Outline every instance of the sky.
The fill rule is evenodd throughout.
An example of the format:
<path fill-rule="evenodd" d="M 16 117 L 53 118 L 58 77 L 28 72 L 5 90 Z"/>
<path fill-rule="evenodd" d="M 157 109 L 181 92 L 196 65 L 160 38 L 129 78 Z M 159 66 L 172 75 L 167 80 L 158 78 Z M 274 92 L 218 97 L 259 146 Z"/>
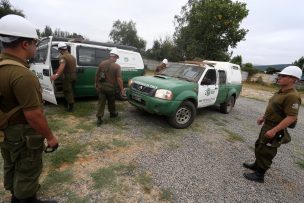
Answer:
<path fill-rule="evenodd" d="M 172 37 L 175 30 L 174 19 L 174 15 L 180 15 L 181 8 L 187 3 L 187 0 L 114 0 L 109 1 L 91 0 L 10 0 L 13 7 L 22 10 L 28 20 L 38 29 L 43 30 L 46 25 L 50 26 L 53 30 L 57 28 L 63 31 L 74 32 L 81 34 L 91 40 L 105 42 L 110 41 L 109 34 L 112 28 L 113 22 L 117 20 L 135 22 L 138 36 L 147 41 L 147 48 L 151 48 L 154 40 L 164 39 L 167 36 Z M 236 49 L 233 49 L 233 56 L 241 55 L 244 63 L 250 62 L 256 65 L 290 64 L 304 55 L 304 14 L 303 10 L 304 6 L 304 1 L 300 0 L 238 0 L 246 3 L 250 14 L 241 22 L 241 28 L 249 30 L 244 41 L 239 42 Z"/>

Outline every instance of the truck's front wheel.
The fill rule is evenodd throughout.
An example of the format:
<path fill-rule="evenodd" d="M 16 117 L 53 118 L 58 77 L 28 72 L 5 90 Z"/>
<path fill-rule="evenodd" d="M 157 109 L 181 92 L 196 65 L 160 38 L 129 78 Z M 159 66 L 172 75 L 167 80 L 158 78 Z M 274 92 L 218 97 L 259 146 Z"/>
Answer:
<path fill-rule="evenodd" d="M 169 116 L 168 120 L 170 124 L 171 125 L 175 128 L 182 129 L 182 128 L 186 128 L 191 125 L 196 115 L 196 109 L 193 103 L 189 101 L 184 101 L 171 116 Z"/>

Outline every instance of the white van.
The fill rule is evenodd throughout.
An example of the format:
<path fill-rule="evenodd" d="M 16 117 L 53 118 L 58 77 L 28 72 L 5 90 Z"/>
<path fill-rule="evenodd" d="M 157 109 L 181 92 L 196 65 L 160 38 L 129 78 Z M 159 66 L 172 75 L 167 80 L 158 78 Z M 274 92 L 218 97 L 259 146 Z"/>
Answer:
<path fill-rule="evenodd" d="M 90 41 L 70 41 L 65 38 L 56 38 L 51 36 L 42 39 L 37 48 L 36 54 L 30 68 L 38 77 L 43 91 L 43 99 L 52 103 L 57 104 L 56 98 L 63 97 L 62 82 L 61 80 L 56 80 L 52 82 L 49 77 L 55 72 L 59 65 L 59 54 L 57 46 L 59 42 L 64 42 L 67 44 L 69 52 L 76 58 L 77 70 L 77 80 L 75 84 L 75 97 L 79 97 L 96 96 L 97 94 L 95 87 L 95 76 L 99 63 L 109 57 L 109 53 L 113 48 L 117 48 L 120 58 L 116 61 L 121 67 L 124 86 L 127 86 L 128 80 L 136 76 L 144 75 L 144 64 L 141 55 L 135 47 L 120 45 L 109 43 L 105 43 Z M 121 95 L 117 95 L 119 96 L 123 99 Z"/>

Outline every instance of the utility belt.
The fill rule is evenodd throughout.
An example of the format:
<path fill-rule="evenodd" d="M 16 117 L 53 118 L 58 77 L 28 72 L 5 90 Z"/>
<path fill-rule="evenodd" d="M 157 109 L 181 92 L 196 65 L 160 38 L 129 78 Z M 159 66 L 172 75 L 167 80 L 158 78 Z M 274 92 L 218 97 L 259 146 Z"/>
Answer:
<path fill-rule="evenodd" d="M 31 128 L 28 124 L 18 124 L 16 125 L 11 125 L 4 129 L 0 131 L 1 138 L 0 139 L 0 144 L 1 148 L 3 148 L 11 152 L 11 158 L 13 161 L 21 157 L 27 157 L 31 160 L 34 160 L 41 157 L 43 150 L 45 150 L 44 139 L 41 135 L 37 134 L 35 130 Z"/>

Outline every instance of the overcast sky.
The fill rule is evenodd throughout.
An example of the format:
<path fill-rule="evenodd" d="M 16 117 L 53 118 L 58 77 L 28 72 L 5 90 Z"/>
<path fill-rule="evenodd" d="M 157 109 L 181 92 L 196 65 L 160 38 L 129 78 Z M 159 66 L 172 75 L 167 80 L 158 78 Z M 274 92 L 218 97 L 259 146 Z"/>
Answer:
<path fill-rule="evenodd" d="M 147 48 L 151 48 L 155 39 L 164 38 L 167 36 L 172 36 L 174 32 L 174 16 L 180 14 L 181 7 L 185 5 L 188 0 L 113 0 L 107 1 L 91 0 L 10 0 L 11 4 L 17 9 L 21 9 L 26 16 L 38 29 L 42 30 L 47 24 L 53 29 L 58 28 L 63 31 L 75 32 L 83 35 L 91 40 L 102 41 L 109 41 L 109 34 L 112 28 L 113 22 L 117 20 L 126 21 L 134 20 L 139 36 L 147 41 Z M 262 65 L 279 64 L 285 64 L 294 62 L 304 55 L 304 1 L 300 0 L 240 0 L 246 2 L 249 13 L 248 17 L 244 19 L 241 27 L 249 30 L 245 40 L 239 43 L 237 49 L 233 50 L 234 55 L 242 55 L 244 63 L 249 62 Z"/>

